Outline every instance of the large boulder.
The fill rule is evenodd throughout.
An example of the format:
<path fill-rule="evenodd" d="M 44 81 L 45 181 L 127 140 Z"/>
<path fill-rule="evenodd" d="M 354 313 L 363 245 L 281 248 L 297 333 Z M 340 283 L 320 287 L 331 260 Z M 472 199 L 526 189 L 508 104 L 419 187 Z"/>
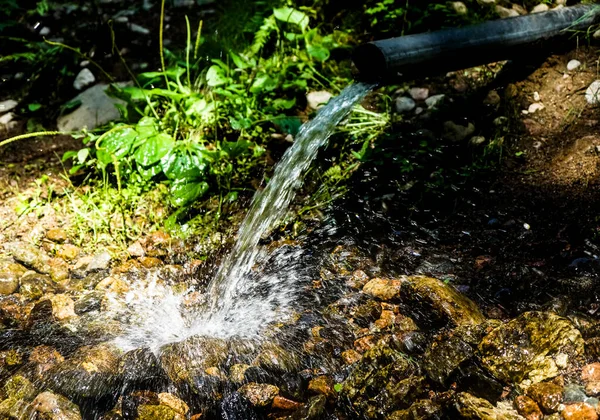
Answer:
<path fill-rule="evenodd" d="M 572 358 L 584 355 L 584 341 L 580 333 L 569 320 L 552 313 L 542 312 L 528 312 L 496 328 L 483 338 L 479 345 L 479 355 L 483 365 L 492 375 L 507 383 L 521 383 L 525 386 L 559 375 L 556 358 L 564 359 L 565 355 Z M 561 361 L 558 365 L 565 365 Z"/>

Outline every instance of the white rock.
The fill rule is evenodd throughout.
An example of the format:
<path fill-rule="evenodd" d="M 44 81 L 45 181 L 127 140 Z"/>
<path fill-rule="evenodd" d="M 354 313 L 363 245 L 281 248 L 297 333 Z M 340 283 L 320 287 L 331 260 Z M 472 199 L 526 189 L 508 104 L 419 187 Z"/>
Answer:
<path fill-rule="evenodd" d="M 327 91 L 312 91 L 314 92 L 309 92 L 306 96 L 307 101 L 308 105 L 311 109 L 318 109 L 324 105 L 328 103 L 328 102 L 334 95 Z"/>
<path fill-rule="evenodd" d="M 495 4 L 495 0 L 477 0 L 478 3 L 484 5 L 491 5 Z"/>
<path fill-rule="evenodd" d="M 130 30 L 135 33 L 138 33 L 144 35 L 148 35 L 150 34 L 150 30 L 140 25 L 133 23 L 131 23 L 130 26 Z"/>
<path fill-rule="evenodd" d="M 485 143 L 486 140 L 485 137 L 481 136 L 473 136 L 469 141 L 470 144 L 474 146 L 478 146 Z"/>
<path fill-rule="evenodd" d="M 545 108 L 545 107 L 542 103 L 538 102 L 531 104 L 527 110 L 529 114 L 532 114 L 536 112 Z"/>
<path fill-rule="evenodd" d="M 425 102 L 429 109 L 430 108 L 435 108 L 444 100 L 445 96 L 444 94 L 437 94 L 439 95 L 434 95 L 426 99 Z"/>
<path fill-rule="evenodd" d="M 7 125 L 12 121 L 15 116 L 15 114 L 11 112 L 1 115 L 0 118 L 0 125 Z"/>
<path fill-rule="evenodd" d="M 44 27 L 41 28 L 38 35 L 45 36 L 49 35 L 51 31 L 50 28 L 44 26 Z"/>
<path fill-rule="evenodd" d="M 550 9 L 548 5 L 543 3 L 536 5 L 531 11 L 531 13 L 539 13 L 548 11 Z"/>
<path fill-rule="evenodd" d="M 8 112 L 9 111 L 15 108 L 18 104 L 18 102 L 14 100 L 10 99 L 3 101 L 0 102 L 0 113 Z"/>
<path fill-rule="evenodd" d="M 597 81 L 592 82 L 586 91 L 585 95 L 586 101 L 590 104 L 594 105 L 600 102 L 600 80 L 595 80 Z"/>
<path fill-rule="evenodd" d="M 75 110 L 69 114 L 59 117 L 57 121 L 57 126 L 60 131 L 78 131 L 85 127 L 90 130 L 120 118 L 120 113 L 114 104 L 127 105 L 124 101 L 114 98 L 108 96 L 105 92 L 109 85 L 104 84 L 98 84 L 81 93 L 70 101 L 81 101 L 81 105 Z"/>
<path fill-rule="evenodd" d="M 429 89 L 425 88 L 421 88 L 416 87 L 409 89 L 409 93 L 412 98 L 416 101 L 421 101 L 427 99 L 429 95 Z"/>
<path fill-rule="evenodd" d="M 567 0 L 555 0 L 555 4 L 561 6 L 565 6 L 567 4 Z"/>
<path fill-rule="evenodd" d="M 114 22 L 119 23 L 127 23 L 129 22 L 129 18 L 126 16 L 118 16 L 113 19 Z"/>
<path fill-rule="evenodd" d="M 415 102 L 413 99 L 406 97 L 398 97 L 395 102 L 396 111 L 399 113 L 403 113 L 412 111 L 416 106 Z"/>
<path fill-rule="evenodd" d="M 415 114 L 417 115 L 421 115 L 419 114 L 423 113 L 424 109 L 421 107 L 417 107 L 415 110 Z"/>
<path fill-rule="evenodd" d="M 451 3 L 451 6 L 456 13 L 460 15 L 464 15 L 468 13 L 468 10 L 466 5 L 461 1 L 455 1 Z"/>
<path fill-rule="evenodd" d="M 539 92 L 535 91 L 533 94 L 533 97 L 534 101 L 539 102 L 541 98 L 540 99 L 540 95 Z"/>
<path fill-rule="evenodd" d="M 573 59 L 574 60 L 570 60 L 567 65 L 567 70 L 570 71 L 574 70 L 581 66 L 581 62 L 577 60 Z"/>
<path fill-rule="evenodd" d="M 600 29 L 598 30 L 597 30 L 593 33 L 592 37 L 595 39 L 600 39 Z"/>
<path fill-rule="evenodd" d="M 515 10 L 514 9 L 510 9 L 497 5 L 496 4 L 495 10 L 499 17 L 502 18 L 506 18 L 519 16 L 519 13 Z"/>
<path fill-rule="evenodd" d="M 73 83 L 73 87 L 77 90 L 81 90 L 86 87 L 94 83 L 96 79 L 92 72 L 89 69 L 85 68 L 78 73 Z"/>

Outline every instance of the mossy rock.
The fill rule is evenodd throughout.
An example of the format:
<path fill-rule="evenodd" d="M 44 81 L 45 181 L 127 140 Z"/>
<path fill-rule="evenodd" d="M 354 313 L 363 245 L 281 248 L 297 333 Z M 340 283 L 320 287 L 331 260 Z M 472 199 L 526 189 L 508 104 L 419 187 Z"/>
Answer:
<path fill-rule="evenodd" d="M 504 407 L 496 407 L 486 400 L 463 392 L 456 395 L 455 407 L 461 419 L 478 420 L 526 420 L 521 416 L 513 410 L 511 406 Z"/>
<path fill-rule="evenodd" d="M 528 312 L 496 328 L 483 338 L 478 347 L 479 353 L 483 366 L 494 376 L 507 383 L 520 383 L 524 381 L 535 383 L 559 375 L 559 370 L 553 356 L 560 354 L 566 354 L 572 358 L 576 358 L 584 354 L 584 341 L 580 333 L 569 320 L 552 313 L 542 312 Z"/>
<path fill-rule="evenodd" d="M 140 405 L 138 408 L 138 413 L 137 420 L 183 420 L 186 418 L 176 411 L 169 407 L 161 405 Z"/>

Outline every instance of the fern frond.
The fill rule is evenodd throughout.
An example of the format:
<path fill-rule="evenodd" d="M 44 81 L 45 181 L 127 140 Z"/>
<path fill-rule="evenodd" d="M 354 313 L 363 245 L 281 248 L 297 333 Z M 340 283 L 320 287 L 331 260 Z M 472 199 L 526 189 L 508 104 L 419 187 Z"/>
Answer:
<path fill-rule="evenodd" d="M 259 29 L 255 34 L 253 43 L 250 47 L 250 51 L 252 55 L 257 55 L 261 51 L 268 41 L 272 32 L 279 30 L 277 24 L 274 14 L 264 19 L 263 23 Z"/>

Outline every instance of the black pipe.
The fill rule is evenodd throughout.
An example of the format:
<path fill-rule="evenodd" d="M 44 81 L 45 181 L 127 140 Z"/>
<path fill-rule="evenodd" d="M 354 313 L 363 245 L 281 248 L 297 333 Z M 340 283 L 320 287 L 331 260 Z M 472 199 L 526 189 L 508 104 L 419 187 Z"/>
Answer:
<path fill-rule="evenodd" d="M 549 40 L 573 30 L 586 29 L 600 18 L 600 7 L 592 5 L 578 5 L 525 16 L 502 19 L 466 27 L 405 36 L 367 43 L 356 48 L 353 55 L 353 60 L 360 73 L 360 78 L 368 80 L 394 79 L 400 77 L 408 78 L 441 73 L 514 58 L 525 53 L 539 49 L 541 42 Z"/>

